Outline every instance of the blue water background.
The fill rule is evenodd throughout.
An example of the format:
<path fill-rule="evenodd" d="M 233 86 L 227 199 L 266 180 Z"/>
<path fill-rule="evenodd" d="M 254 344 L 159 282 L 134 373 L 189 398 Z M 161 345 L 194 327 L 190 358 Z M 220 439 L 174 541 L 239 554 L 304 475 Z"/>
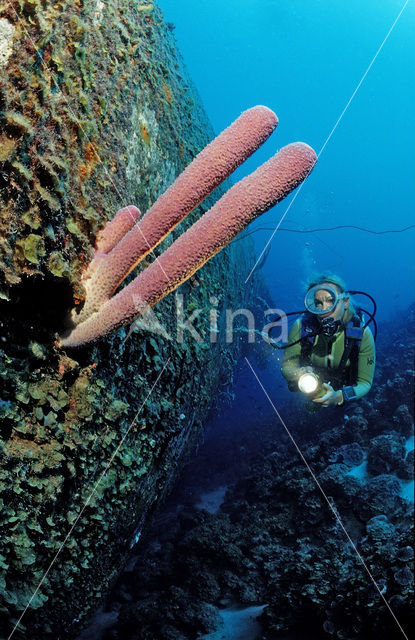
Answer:
<path fill-rule="evenodd" d="M 217 134 L 247 108 L 262 103 L 276 111 L 280 123 L 273 135 L 233 176 L 238 179 L 254 170 L 288 142 L 305 141 L 319 153 L 324 146 L 316 167 L 305 183 L 283 221 L 282 228 L 301 229 L 354 225 L 374 230 L 401 229 L 415 223 L 415 130 L 414 126 L 415 88 L 411 71 L 415 66 L 415 2 L 408 3 L 388 38 L 388 34 L 406 0 L 282 0 L 158 0 L 167 21 L 174 23 L 176 40 Z M 379 337 L 387 338 L 390 320 L 399 320 L 415 298 L 415 230 L 382 236 L 346 229 L 305 235 L 280 231 L 275 234 L 263 271 L 275 306 L 286 311 L 303 309 L 304 285 L 311 273 L 329 270 L 343 276 L 349 288 L 367 291 L 377 300 Z M 280 371 L 282 353 L 264 346 L 263 357 L 254 349 L 248 357 L 261 383 L 243 360 L 237 367 L 233 389 L 234 402 L 211 415 L 206 427 L 218 436 L 225 433 L 239 440 L 256 424 L 280 424 L 270 399 L 291 428 L 289 407 L 305 400 L 289 393 Z M 292 195 L 251 224 L 248 231 L 261 227 L 275 228 L 291 200 Z M 255 248 L 260 255 L 273 231 L 254 232 Z M 413 500 L 413 484 L 411 480 L 407 498 Z M 368 300 L 357 298 L 370 310 Z"/>
<path fill-rule="evenodd" d="M 234 174 L 239 178 L 251 172 L 284 145 L 299 140 L 309 143 L 319 153 L 404 4 L 404 0 L 290 0 L 159 0 L 166 19 L 174 23 L 177 42 L 216 132 L 220 132 L 245 109 L 257 104 L 267 105 L 277 113 L 280 124 L 268 142 Z M 350 224 L 376 230 L 399 229 L 415 223 L 414 126 L 415 87 L 411 71 L 415 66 L 415 2 L 409 2 L 322 153 L 316 168 L 301 190 L 283 222 L 283 227 L 307 229 Z M 378 319 L 382 321 L 405 309 L 415 296 L 415 232 L 378 236 L 350 229 L 305 235 L 277 231 L 263 269 L 275 304 L 285 311 L 302 308 L 304 282 L 312 271 L 329 269 L 342 275 L 351 289 L 363 289 L 375 296 L 379 306 Z M 291 196 L 250 225 L 250 230 L 260 227 L 275 227 L 290 201 Z M 253 235 L 258 253 L 262 251 L 272 232 L 259 231 Z"/>

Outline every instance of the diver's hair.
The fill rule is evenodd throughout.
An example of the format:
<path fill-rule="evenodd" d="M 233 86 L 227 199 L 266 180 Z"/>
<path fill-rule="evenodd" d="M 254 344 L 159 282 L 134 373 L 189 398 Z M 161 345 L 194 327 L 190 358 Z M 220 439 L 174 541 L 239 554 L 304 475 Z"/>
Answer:
<path fill-rule="evenodd" d="M 311 278 L 307 285 L 307 291 L 314 286 L 322 283 L 327 282 L 334 284 L 339 288 L 341 293 L 343 293 L 347 291 L 346 283 L 341 277 L 333 273 L 328 272 L 316 275 Z"/>
<path fill-rule="evenodd" d="M 319 274 L 312 277 L 308 283 L 306 289 L 307 291 L 314 286 L 326 282 L 331 283 L 337 286 L 341 293 L 347 292 L 347 287 L 345 281 L 341 277 L 336 274 L 329 272 L 324 272 L 326 273 Z M 349 309 L 345 314 L 349 320 L 355 315 L 357 307 L 352 298 L 349 294 Z"/>

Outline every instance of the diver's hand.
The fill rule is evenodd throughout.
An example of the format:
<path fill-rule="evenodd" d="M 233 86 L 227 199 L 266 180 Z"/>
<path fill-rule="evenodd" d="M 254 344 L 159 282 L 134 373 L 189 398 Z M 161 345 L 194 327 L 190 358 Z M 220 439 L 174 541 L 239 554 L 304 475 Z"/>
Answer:
<path fill-rule="evenodd" d="M 326 393 L 322 396 L 318 398 L 312 399 L 313 402 L 325 407 L 336 405 L 341 402 L 342 398 L 342 391 L 335 391 L 331 385 L 327 383 L 323 383 L 323 388 Z"/>

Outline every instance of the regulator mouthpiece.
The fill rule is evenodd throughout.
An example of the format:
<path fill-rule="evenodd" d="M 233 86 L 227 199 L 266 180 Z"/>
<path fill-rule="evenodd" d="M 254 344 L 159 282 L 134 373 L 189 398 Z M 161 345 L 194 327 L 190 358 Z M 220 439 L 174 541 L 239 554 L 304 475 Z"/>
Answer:
<path fill-rule="evenodd" d="M 319 333 L 320 333 L 326 336 L 331 337 L 338 331 L 341 325 L 341 322 L 330 317 L 325 317 L 320 320 L 320 329 Z"/>
<path fill-rule="evenodd" d="M 315 393 L 319 390 L 320 383 L 319 377 L 316 374 L 311 372 L 308 372 L 301 375 L 298 380 L 298 387 L 300 391 L 308 395 Z"/>

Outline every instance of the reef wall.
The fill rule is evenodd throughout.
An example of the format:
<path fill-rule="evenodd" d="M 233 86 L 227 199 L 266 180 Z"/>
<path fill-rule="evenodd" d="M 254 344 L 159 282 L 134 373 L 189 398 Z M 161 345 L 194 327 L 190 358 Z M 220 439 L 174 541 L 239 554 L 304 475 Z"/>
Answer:
<path fill-rule="evenodd" d="M 132 202 L 145 211 L 214 134 L 176 50 L 172 34 L 155 5 L 131 0 L 91 0 L 47 2 L 40 0 L 13 0 L 0 4 L 0 415 L 1 426 L 0 510 L 0 634 L 9 635 L 30 600 L 30 605 L 12 636 L 16 638 L 75 638 L 90 611 L 102 600 L 176 474 L 198 435 L 214 396 L 230 379 L 239 343 L 225 344 L 221 309 L 252 305 L 262 286 L 255 277 L 246 288 L 243 283 L 253 258 L 248 239 L 224 250 L 188 282 L 154 309 L 171 337 L 138 327 L 130 334 L 126 329 L 95 345 L 66 353 L 56 347 L 56 333 L 61 331 L 70 308 L 84 299 L 79 277 L 91 257 L 97 233 L 119 208 Z M 182 340 L 176 340 L 185 320 L 196 308 L 203 311 L 193 324 L 203 338 L 196 342 L 185 328 Z M 217 341 L 210 345 L 207 328 L 213 295 L 219 314 Z M 219 189 L 171 234 L 176 237 L 210 206 L 223 189 Z M 172 240 L 166 238 L 157 251 L 163 250 Z"/>

